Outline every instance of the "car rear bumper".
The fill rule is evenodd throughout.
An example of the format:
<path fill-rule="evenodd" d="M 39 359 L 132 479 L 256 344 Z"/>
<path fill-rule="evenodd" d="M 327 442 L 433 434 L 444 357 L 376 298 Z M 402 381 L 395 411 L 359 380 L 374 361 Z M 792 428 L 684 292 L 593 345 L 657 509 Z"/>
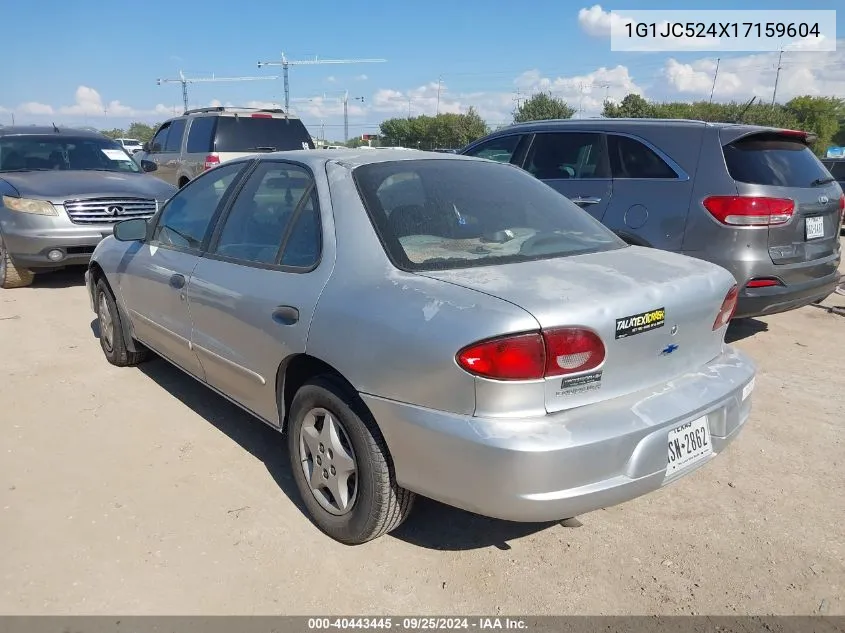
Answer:
<path fill-rule="evenodd" d="M 17 266 L 34 269 L 45 268 L 59 268 L 65 266 L 87 264 L 95 248 L 104 237 L 112 233 L 112 227 L 103 226 L 101 227 L 45 228 L 29 228 L 4 231 L 4 240 L 9 253 Z M 47 255 L 52 251 L 60 251 L 61 259 L 52 259 Z"/>
<path fill-rule="evenodd" d="M 802 307 L 823 300 L 834 292 L 840 279 L 840 274 L 836 272 L 825 277 L 798 284 L 791 284 L 787 286 L 776 286 L 765 288 L 744 289 L 740 294 L 736 312 L 733 318 L 742 318 L 775 314 Z"/>
<path fill-rule="evenodd" d="M 671 483 L 706 463 L 709 458 L 667 478 L 668 432 L 681 424 L 707 416 L 714 457 L 736 437 L 749 415 L 751 405 L 750 386 L 756 370 L 750 359 L 737 350 L 726 348 L 724 353 L 697 371 L 640 392 L 560 413 L 527 419 L 470 417 L 432 410 L 362 394 L 382 431 L 392 455 L 398 483 L 415 492 L 482 515 L 522 522 L 560 520 L 629 500 Z"/>

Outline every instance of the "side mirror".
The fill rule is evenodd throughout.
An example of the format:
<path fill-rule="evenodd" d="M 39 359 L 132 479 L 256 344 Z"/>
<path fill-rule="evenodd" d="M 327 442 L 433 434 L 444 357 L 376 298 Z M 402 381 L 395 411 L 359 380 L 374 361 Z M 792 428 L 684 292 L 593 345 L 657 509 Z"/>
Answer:
<path fill-rule="evenodd" d="M 147 172 L 147 173 L 156 171 L 158 167 L 155 162 L 144 159 L 140 160 L 140 164 L 142 171 Z"/>
<path fill-rule="evenodd" d="M 142 151 L 146 152 L 144 153 L 149 153 L 150 149 L 150 145 L 148 142 L 144 142 L 142 146 Z"/>
<path fill-rule="evenodd" d="M 144 241 L 147 236 L 148 224 L 146 220 L 142 218 L 134 218 L 118 222 L 114 227 L 113 232 L 115 238 L 120 241 L 130 242 L 133 241 Z"/>

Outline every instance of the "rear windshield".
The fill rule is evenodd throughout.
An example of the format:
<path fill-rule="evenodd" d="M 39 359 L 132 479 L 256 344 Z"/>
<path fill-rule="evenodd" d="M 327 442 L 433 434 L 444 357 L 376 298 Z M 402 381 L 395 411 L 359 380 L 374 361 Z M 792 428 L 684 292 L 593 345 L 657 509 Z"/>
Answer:
<path fill-rule="evenodd" d="M 19 135 L 0 137 L 0 172 L 47 171 L 59 170 L 64 171 L 90 170 L 95 171 L 138 172 L 139 168 L 117 141 L 101 137 L 76 137 L 63 134 L 49 135 Z"/>
<path fill-rule="evenodd" d="M 217 131 L 215 148 L 217 152 L 240 152 L 277 151 L 313 148 L 313 144 L 305 127 L 300 120 L 279 118 L 253 118 L 249 115 L 235 117 L 227 116 L 219 117 Z"/>
<path fill-rule="evenodd" d="M 831 175 L 839 181 L 845 181 L 845 161 L 823 161 L 828 170 L 830 171 Z"/>
<path fill-rule="evenodd" d="M 728 171 L 733 179 L 743 183 L 789 187 L 811 187 L 816 180 L 830 177 L 821 162 L 806 144 L 774 134 L 757 134 L 745 137 L 727 145 L 723 149 Z"/>
<path fill-rule="evenodd" d="M 604 226 L 562 195 L 520 169 L 492 162 L 451 159 L 423 159 L 374 163 L 355 168 L 353 176 L 366 208 L 392 261 L 400 268 L 408 270 L 433 270 L 471 267 L 567 256 L 621 248 L 626 245 Z"/>

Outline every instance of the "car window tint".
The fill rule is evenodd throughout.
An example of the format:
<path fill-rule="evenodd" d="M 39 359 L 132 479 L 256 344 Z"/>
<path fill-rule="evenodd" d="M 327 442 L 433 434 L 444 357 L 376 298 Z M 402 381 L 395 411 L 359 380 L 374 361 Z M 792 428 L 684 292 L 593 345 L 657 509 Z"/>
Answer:
<path fill-rule="evenodd" d="M 365 206 L 391 260 L 399 267 L 410 270 L 429 270 L 470 267 L 564 256 L 621 248 L 626 245 L 603 225 L 566 198 L 520 169 L 487 161 L 471 161 L 455 159 L 423 159 L 381 162 L 360 166 L 352 171 Z M 404 182 L 419 184 L 395 191 L 389 207 L 383 204 L 384 184 L 393 181 L 392 188 Z"/>
<path fill-rule="evenodd" d="M 640 141 L 626 136 L 608 135 L 608 142 L 611 168 L 614 178 L 645 179 L 669 179 L 678 177 L 676 173 L 657 153 Z"/>
<path fill-rule="evenodd" d="M 254 263 L 274 264 L 288 226 L 302 198 L 310 189 L 312 182 L 310 175 L 304 168 L 285 163 L 265 162 L 258 166 L 235 199 L 226 218 L 214 251 L 220 255 Z"/>
<path fill-rule="evenodd" d="M 529 151 L 526 162 L 526 170 L 541 180 L 554 179 L 572 179 L 607 178 L 601 135 L 596 133 L 572 132 L 562 133 L 537 133 Z"/>
<path fill-rule="evenodd" d="M 164 124 L 156 133 L 150 143 L 150 152 L 155 153 L 164 151 L 170 126 L 169 124 Z"/>
<path fill-rule="evenodd" d="M 206 116 L 201 117 L 196 117 L 192 119 L 189 129 L 186 149 L 187 153 L 207 153 L 213 151 L 213 134 L 215 121 L 216 117 Z"/>
<path fill-rule="evenodd" d="M 764 133 L 744 137 L 725 146 L 723 151 L 728 171 L 733 179 L 740 182 L 752 184 L 793 187 L 810 187 L 815 180 L 829 177 L 828 172 L 809 147 L 803 143 L 778 134 Z"/>
<path fill-rule="evenodd" d="M 244 167 L 245 163 L 231 163 L 217 167 L 212 171 L 188 184 L 171 198 L 163 209 L 154 232 L 153 241 L 168 246 L 192 249 L 197 249 L 201 246 L 215 212 L 227 190 Z"/>
<path fill-rule="evenodd" d="M 313 148 L 313 143 L 302 121 L 298 119 L 286 119 L 282 117 L 272 117 L 267 114 L 259 113 L 251 116 L 226 116 L 218 117 L 216 132 L 215 150 L 219 152 L 253 152 L 263 150 L 296 150 Z"/>
<path fill-rule="evenodd" d="M 839 181 L 845 181 L 845 161 L 832 161 L 830 162 L 825 162 L 825 165 L 831 174 L 831 176 L 835 178 Z"/>
<path fill-rule="evenodd" d="M 316 201 L 316 191 L 312 189 L 311 193 L 303 204 L 294 225 L 286 242 L 280 263 L 285 266 L 309 268 L 315 265 L 319 260 L 321 252 L 321 236 L 320 217 Z"/>
<path fill-rule="evenodd" d="M 186 124 L 186 119 L 177 119 L 171 123 L 164 151 L 166 152 L 181 153 L 182 140 Z"/>
<path fill-rule="evenodd" d="M 506 163 L 510 161 L 519 143 L 521 136 L 514 134 L 492 139 L 473 148 L 465 153 L 467 155 Z"/>

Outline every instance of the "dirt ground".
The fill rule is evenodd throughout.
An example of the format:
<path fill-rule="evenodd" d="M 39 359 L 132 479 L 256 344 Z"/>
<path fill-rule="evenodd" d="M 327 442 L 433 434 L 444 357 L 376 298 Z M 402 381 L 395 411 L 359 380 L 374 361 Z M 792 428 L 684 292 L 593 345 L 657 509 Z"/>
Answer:
<path fill-rule="evenodd" d="M 395 533 L 360 547 L 345 547 L 323 536 L 300 511 L 281 436 L 160 360 L 132 369 L 118 369 L 106 363 L 96 339 L 80 270 L 41 277 L 33 288 L 0 292 L 0 611 L 9 614 L 756 614 L 845 614 L 845 318 L 814 306 L 732 327 L 728 337 L 754 357 L 759 367 L 752 417 L 740 437 L 718 459 L 671 487 L 623 505 L 581 516 L 575 524 L 525 525 L 489 520 L 422 499 L 410 520 Z M 845 297 L 833 295 L 825 304 L 845 306 Z"/>

